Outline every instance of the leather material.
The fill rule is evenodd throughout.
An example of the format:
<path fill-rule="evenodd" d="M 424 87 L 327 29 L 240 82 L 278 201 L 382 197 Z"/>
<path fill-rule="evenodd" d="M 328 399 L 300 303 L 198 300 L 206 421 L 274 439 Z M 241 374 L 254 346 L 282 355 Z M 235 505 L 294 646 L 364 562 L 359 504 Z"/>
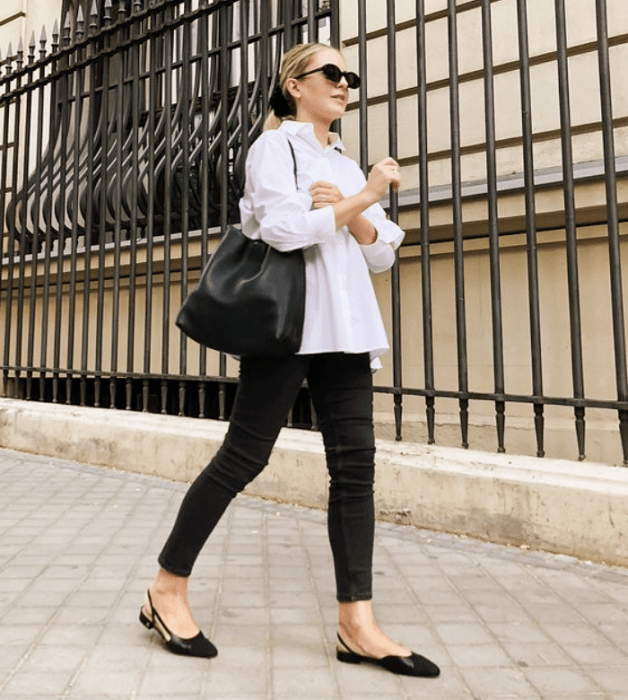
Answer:
<path fill-rule="evenodd" d="M 388 656 L 378 659 L 353 652 L 338 634 L 338 639 L 341 645 L 347 650 L 337 649 L 337 659 L 342 662 L 354 664 L 359 664 L 363 662 L 380 666 L 393 673 L 398 675 L 402 675 L 420 677 L 437 677 L 441 674 L 439 667 L 428 659 L 413 652 L 408 657 L 402 656 Z"/>
<path fill-rule="evenodd" d="M 202 632 L 191 638 L 182 638 L 173 634 L 165 624 L 153 606 L 150 591 L 147 591 L 146 599 L 150 608 L 150 617 L 141 608 L 139 618 L 141 623 L 148 629 L 155 629 L 163 639 L 168 649 L 172 652 L 176 654 L 195 657 L 208 658 L 213 658 L 219 653 L 213 643 L 204 636 Z"/>
<path fill-rule="evenodd" d="M 188 296 L 177 315 L 176 324 L 190 338 L 210 348 L 234 355 L 250 355 L 259 356 L 295 354 L 301 345 L 305 304 L 305 264 L 302 251 L 279 252 L 263 241 L 249 239 L 239 229 L 229 226 L 201 276 L 198 284 Z"/>

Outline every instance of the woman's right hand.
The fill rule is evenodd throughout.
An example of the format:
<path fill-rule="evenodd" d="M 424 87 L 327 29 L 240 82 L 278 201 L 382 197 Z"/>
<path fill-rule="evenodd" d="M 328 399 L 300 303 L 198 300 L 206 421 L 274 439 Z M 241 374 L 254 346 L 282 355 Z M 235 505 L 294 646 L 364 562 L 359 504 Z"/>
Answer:
<path fill-rule="evenodd" d="M 370 172 L 364 191 L 370 195 L 374 203 L 378 202 L 384 195 L 388 187 L 391 185 L 397 190 L 400 184 L 399 165 L 392 157 L 387 157 L 374 165 Z"/>

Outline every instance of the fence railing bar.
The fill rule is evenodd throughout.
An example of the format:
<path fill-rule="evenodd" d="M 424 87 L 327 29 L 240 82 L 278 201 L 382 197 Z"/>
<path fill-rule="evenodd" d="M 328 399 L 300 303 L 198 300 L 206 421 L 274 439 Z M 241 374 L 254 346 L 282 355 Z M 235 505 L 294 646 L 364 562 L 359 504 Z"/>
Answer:
<path fill-rule="evenodd" d="M 154 266 L 155 206 L 156 202 L 155 171 L 157 91 L 157 38 L 153 37 L 147 42 L 149 71 L 148 96 L 148 139 L 147 168 L 143 174 L 142 180 L 148 183 L 147 191 L 146 246 L 146 295 L 144 307 L 144 316 L 145 320 L 144 339 L 143 371 L 147 378 L 143 381 L 142 400 L 142 411 L 147 413 L 148 409 L 150 383 L 148 376 L 151 370 L 153 314 Z M 157 21 L 157 17 L 152 14 L 151 21 L 154 25 Z"/>
<path fill-rule="evenodd" d="M 387 68 L 389 101 L 388 105 L 389 155 L 393 158 L 397 158 L 398 154 L 397 97 L 396 98 L 397 84 L 396 38 L 395 31 L 395 13 L 394 0 L 387 0 L 387 25 L 389 29 L 387 37 Z M 396 260 L 391 270 L 392 322 L 393 384 L 397 387 L 402 387 L 402 350 L 400 281 L 399 258 L 397 254 Z M 402 439 L 402 418 L 403 406 L 401 394 L 394 394 L 395 437 L 398 442 Z M 398 192 L 391 186 L 390 191 L 390 219 L 398 223 L 399 213 Z"/>
<path fill-rule="evenodd" d="M 59 402 L 60 396 L 62 334 L 64 321 L 63 306 L 64 279 L 63 272 L 65 266 L 67 231 L 66 222 L 67 193 L 69 160 L 71 156 L 70 137 L 72 110 L 75 106 L 70 100 L 74 83 L 72 73 L 69 69 L 71 64 L 70 54 L 66 54 L 61 60 L 65 69 L 60 76 L 59 83 L 61 91 L 60 108 L 60 128 L 58 134 L 58 171 L 51 171 L 50 176 L 58 195 L 55 205 L 55 212 L 58 224 L 58 236 L 56 242 L 58 254 L 56 259 L 57 265 L 56 269 L 53 352 L 53 366 L 52 399 L 53 403 Z M 62 43 L 67 47 L 71 40 L 69 15 L 66 15 L 63 27 Z"/>
<path fill-rule="evenodd" d="M 19 237 L 18 287 L 17 300 L 16 339 L 16 347 L 15 351 L 16 363 L 21 361 L 24 337 L 25 295 L 25 277 L 26 265 L 25 254 L 27 247 L 28 194 L 27 189 L 23 188 L 22 193 L 16 192 L 15 205 L 22 208 L 23 224 L 16 233 Z M 29 129 L 25 129 L 23 138 L 22 171 L 27 173 L 30 163 L 31 134 Z M 24 120 L 24 124 L 30 125 L 32 117 L 32 109 L 33 91 L 29 90 L 26 94 L 26 106 Z M 18 58 L 18 66 L 22 62 L 23 52 L 21 37 L 17 52 Z M 16 161 L 19 154 L 16 152 Z M 34 282 L 31 277 L 31 284 Z"/>
<path fill-rule="evenodd" d="M 67 367 L 74 367 L 75 336 L 76 330 L 77 258 L 79 231 L 79 214 L 80 166 L 82 125 L 84 117 L 83 83 L 85 70 L 78 68 L 75 72 L 73 87 L 74 99 L 70 109 L 72 117 L 70 125 L 74 132 L 72 145 L 73 155 L 72 167 L 68 179 L 69 190 L 67 203 L 70 220 L 70 283 L 68 293 L 69 298 L 68 317 L 68 328 Z M 76 27 L 77 37 L 81 37 L 84 27 L 82 11 L 80 5 L 76 20 Z M 72 401 L 72 391 L 71 375 L 66 375 L 66 404 L 71 405 Z"/>
<path fill-rule="evenodd" d="M 137 285 L 137 250 L 138 228 L 138 208 L 132 204 L 138 201 L 139 189 L 139 176 L 140 170 L 139 163 L 140 119 L 140 101 L 143 97 L 143 84 L 140 75 L 140 67 L 142 63 L 142 53 L 140 45 L 135 45 L 129 52 L 132 81 L 131 97 L 132 103 L 131 148 L 130 168 L 127 168 L 126 183 L 130 182 L 130 195 L 131 199 L 129 229 L 130 249 L 127 336 L 127 349 L 126 372 L 133 372 L 135 364 L 135 334 L 137 303 L 136 295 Z M 126 386 L 126 409 L 131 410 L 132 390 L 131 382 L 127 379 Z M 137 22 L 131 32 L 141 34 L 145 27 L 143 22 Z M 142 3 L 135 2 L 133 6 L 134 13 L 138 14 L 142 7 Z M 129 185 L 125 184 L 124 190 L 129 191 Z"/>
<path fill-rule="evenodd" d="M 201 86 L 200 90 L 201 102 L 201 142 L 202 146 L 201 167 L 201 270 L 205 267 L 208 257 L 209 200 L 208 192 L 210 184 L 209 179 L 209 132 L 207 126 L 209 122 L 209 75 L 208 60 L 202 60 L 201 65 Z M 199 21 L 199 44 L 201 56 L 207 56 L 209 41 L 209 17 L 205 14 Z M 198 382 L 199 417 L 205 417 L 206 393 L 206 382 Z M 199 346 L 199 370 L 201 375 L 205 375 L 207 371 L 207 352 L 205 346 Z M 242 18 L 241 23 L 241 35 L 249 29 Z M 248 42 L 242 41 L 242 47 L 246 47 Z M 249 7 L 247 2 L 240 5 Z M 243 18 L 246 13 L 242 12 Z M 203 4 L 207 0 L 202 0 Z M 248 69 L 247 65 L 244 70 Z M 249 106 L 245 104 L 245 108 Z"/>
<path fill-rule="evenodd" d="M 434 350 L 432 285 L 429 206 L 428 198 L 421 195 L 419 206 L 421 237 L 421 277 L 424 379 L 426 391 L 431 392 L 434 388 Z M 424 194 L 429 191 L 427 105 L 427 67 L 425 21 L 425 0 L 416 0 L 417 59 L 418 147 L 419 191 Z M 435 444 L 435 417 L 436 413 L 434 395 L 426 395 L 426 419 L 428 444 Z"/>
<path fill-rule="evenodd" d="M 229 32 L 228 18 L 226 12 L 226 8 L 222 7 L 218 16 L 218 44 L 221 48 L 219 69 L 220 81 L 220 130 L 219 139 L 221 163 L 218 173 L 220 185 L 220 219 L 221 233 L 225 231 L 229 222 L 228 202 L 229 154 L 228 133 L 229 127 L 228 118 L 229 114 L 228 105 L 230 58 L 227 45 L 227 39 Z M 226 386 L 222 381 L 219 385 L 219 420 L 228 420 L 226 412 Z M 221 377 L 227 374 L 225 353 L 220 353 L 219 362 L 219 373 Z"/>
<path fill-rule="evenodd" d="M 32 368 L 35 363 L 35 327 L 37 314 L 36 298 L 37 286 L 36 282 L 37 254 L 40 242 L 38 235 L 40 228 L 41 187 L 37 186 L 34 192 L 33 211 L 33 228 L 31 242 L 31 280 L 29 307 L 29 327 L 27 357 L 27 365 Z M 45 94 L 45 88 L 41 85 L 37 90 L 37 134 L 44 134 Z M 36 146 L 35 182 L 40 183 L 42 178 L 43 144 L 42 138 L 37 138 Z M 27 370 L 27 399 L 32 397 L 34 370 Z M 46 40 L 45 32 L 42 32 L 40 40 L 40 55 L 45 52 Z M 43 77 L 44 70 L 43 66 L 40 70 L 40 76 Z M 25 213 L 27 221 L 28 209 Z"/>
<path fill-rule="evenodd" d="M 189 24 L 184 24 L 182 30 L 182 64 L 180 89 L 181 117 L 181 130 L 182 134 L 181 145 L 181 218 L 182 239 L 181 262 L 181 303 L 187 295 L 187 285 L 189 269 L 189 225 L 190 189 L 189 185 L 190 175 L 190 163 L 189 159 L 190 147 L 190 110 L 193 98 L 197 95 L 190 95 L 191 82 L 190 75 L 191 34 Z M 180 340 L 179 372 L 184 377 L 187 373 L 187 339 L 181 332 Z M 185 383 L 179 382 L 179 415 L 185 415 L 186 390 Z M 186 10 L 190 8 L 190 0 L 186 0 Z"/>
<path fill-rule="evenodd" d="M 628 397 L 628 381 L 626 351 L 626 341 L 620 244 L 618 200 L 612 96 L 608 33 L 608 16 L 606 0 L 596 0 L 596 12 L 601 111 L 602 115 L 602 131 L 606 176 L 605 180 L 608 228 L 612 314 L 613 322 L 614 350 L 617 391 L 619 401 L 626 401 Z M 628 466 L 628 414 L 624 411 L 619 412 L 620 436 L 622 445 L 624 464 Z"/>
<path fill-rule="evenodd" d="M 567 32 L 564 0 L 555 0 L 556 22 L 558 82 L 561 128 L 561 141 L 564 187 L 567 269 L 568 295 L 569 305 L 573 391 L 575 398 L 583 398 L 584 390 L 579 282 L 575 193 L 575 182 L 573 172 L 573 156 L 571 126 L 571 112 L 569 88 L 569 72 L 567 52 Z M 585 423 L 584 408 L 577 407 L 575 414 L 575 425 L 579 459 L 585 460 Z"/>
<path fill-rule="evenodd" d="M 367 102 L 368 96 L 368 67 L 366 33 L 366 0 L 358 0 L 358 69 L 361 80 L 361 84 L 359 95 L 360 166 L 365 176 L 368 177 L 369 165 L 369 141 L 368 118 Z"/>
<path fill-rule="evenodd" d="M 520 88 L 522 111 L 522 129 L 525 209 L 526 225 L 526 253 L 528 280 L 528 302 L 529 306 L 532 392 L 535 396 L 543 396 L 542 350 L 541 341 L 540 303 L 536 215 L 533 139 L 530 72 L 527 9 L 526 0 L 517 0 L 518 34 L 520 69 Z M 544 432 L 545 428 L 544 405 L 540 400 L 534 404 L 534 419 L 536 442 L 536 453 L 538 457 L 544 457 Z"/>
<path fill-rule="evenodd" d="M 455 0 L 447 0 L 449 71 L 451 174 L 453 205 L 454 273 L 455 279 L 455 302 L 457 343 L 458 385 L 461 396 L 459 402 L 461 441 L 464 448 L 468 448 L 468 400 L 465 395 L 468 390 L 468 369 L 464 267 L 463 229 L 461 188 L 460 117 L 458 65 L 457 11 Z"/>
<path fill-rule="evenodd" d="M 7 273 L 8 277 L 6 291 L 6 304 L 4 350 L 4 362 L 8 364 L 10 356 L 13 309 L 13 280 L 16 237 L 15 223 L 13 217 L 11 217 L 7 234 L 7 248 L 9 255 Z M 11 108 L 11 102 L 7 103 L 5 110 L 5 144 L 9 142 L 9 128 L 11 111 L 13 111 L 13 131 L 11 150 L 11 161 L 10 176 L 13 190 L 17 191 L 18 164 L 19 160 L 17 145 L 19 141 L 20 115 L 21 101 L 17 99 L 13 103 L 13 110 Z M 9 145 L 4 150 L 4 157 L 2 179 L 5 187 L 9 173 Z M 11 45 L 7 53 L 8 70 L 10 75 L 13 57 Z M 18 88 L 22 80 L 19 75 L 17 79 Z M 0 221 L 4 221 L 4 211 L 1 217 Z"/>
<path fill-rule="evenodd" d="M 94 219 L 94 170 L 95 132 L 94 125 L 96 118 L 96 107 L 95 103 L 96 83 L 95 67 L 93 63 L 88 69 L 89 83 L 86 141 L 87 152 L 86 157 L 86 169 L 84 194 L 85 200 L 84 209 L 85 225 L 84 238 L 85 242 L 84 251 L 83 305 L 81 355 L 81 369 L 85 371 L 88 369 L 91 318 L 92 254 Z M 85 406 L 87 402 L 87 384 L 83 376 L 80 385 L 80 405 Z M 92 8 L 90 28 L 90 33 L 94 33 L 96 21 Z"/>
<path fill-rule="evenodd" d="M 481 0 L 484 77 L 484 97 L 486 148 L 486 162 L 488 193 L 489 258 L 491 286 L 491 304 L 493 351 L 493 367 L 495 394 L 503 394 L 505 390 L 504 367 L 502 300 L 501 287 L 499 218 L 497 202 L 497 176 L 495 110 L 492 18 L 490 0 Z M 497 401 L 495 405 L 496 413 L 497 450 L 500 454 L 505 452 L 505 402 Z"/>
<path fill-rule="evenodd" d="M 163 39 L 164 53 L 164 62 L 166 69 L 163 79 L 163 131 L 164 157 L 162 175 L 164 185 L 163 220 L 164 242 L 164 274 L 162 313 L 163 320 L 162 337 L 162 351 L 161 368 L 162 374 L 166 374 L 169 368 L 170 328 L 171 315 L 170 310 L 171 296 L 170 292 L 171 278 L 171 244 L 172 222 L 172 164 L 173 156 L 172 152 L 173 126 L 172 122 L 173 86 L 172 58 L 173 54 L 173 33 L 167 33 Z M 168 384 L 162 380 L 161 389 L 161 414 L 167 414 Z M 163 20 L 167 22 L 167 11 Z"/>

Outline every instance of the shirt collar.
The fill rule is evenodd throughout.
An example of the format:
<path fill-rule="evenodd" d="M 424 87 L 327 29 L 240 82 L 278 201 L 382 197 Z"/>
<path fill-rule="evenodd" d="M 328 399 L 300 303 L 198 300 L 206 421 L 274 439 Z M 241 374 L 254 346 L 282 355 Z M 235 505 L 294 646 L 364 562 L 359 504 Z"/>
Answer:
<path fill-rule="evenodd" d="M 329 132 L 330 142 L 326 148 L 323 148 L 315 137 L 313 125 L 311 122 L 301 122 L 291 119 L 287 119 L 282 122 L 280 128 L 285 130 L 289 133 L 299 136 L 315 147 L 325 152 L 334 149 L 341 151 L 345 149 L 339 136 L 336 132 Z"/>

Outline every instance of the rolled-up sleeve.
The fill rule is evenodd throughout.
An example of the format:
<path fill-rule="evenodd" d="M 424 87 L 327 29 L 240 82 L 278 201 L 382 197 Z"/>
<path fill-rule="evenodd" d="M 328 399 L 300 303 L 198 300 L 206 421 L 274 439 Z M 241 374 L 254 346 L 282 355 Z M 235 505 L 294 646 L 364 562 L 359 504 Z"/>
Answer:
<path fill-rule="evenodd" d="M 396 224 L 388 219 L 386 213 L 380 204 L 376 203 L 362 213 L 374 227 L 377 233 L 377 239 L 371 244 L 359 245 L 368 267 L 372 272 L 377 273 L 385 271 L 391 268 L 395 261 L 397 249 L 401 244 L 405 235 L 404 231 Z M 355 164 L 355 174 L 356 180 L 359 184 L 359 189 L 363 188 L 366 183 L 366 179 L 360 168 Z"/>
<path fill-rule="evenodd" d="M 394 264 L 396 256 L 395 252 L 400 245 L 405 235 L 398 225 L 388 219 L 382 207 L 378 203 L 365 210 L 364 215 L 373 225 L 377 233 L 377 237 L 374 243 L 360 246 L 365 259 L 370 270 L 375 273 L 382 272 L 390 268 Z"/>
<path fill-rule="evenodd" d="M 336 234 L 334 213 L 332 207 L 311 210 L 311 196 L 297 191 L 294 173 L 294 163 L 285 136 L 275 130 L 263 133 L 252 147 L 247 157 L 245 194 L 240 203 L 244 234 L 253 236 L 251 231 L 247 231 L 247 222 L 259 222 L 259 236 L 272 247 L 283 252 L 306 247 L 323 242 Z"/>

